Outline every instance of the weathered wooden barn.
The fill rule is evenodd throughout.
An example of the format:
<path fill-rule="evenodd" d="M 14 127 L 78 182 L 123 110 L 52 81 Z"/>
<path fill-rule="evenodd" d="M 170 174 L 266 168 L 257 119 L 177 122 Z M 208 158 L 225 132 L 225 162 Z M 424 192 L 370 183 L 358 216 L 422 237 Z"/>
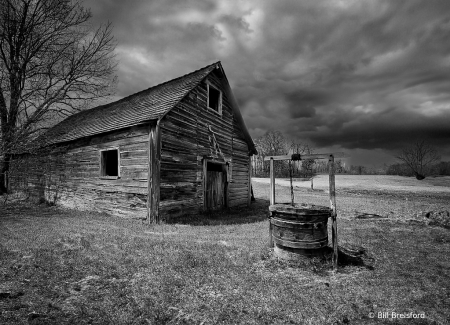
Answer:
<path fill-rule="evenodd" d="M 251 155 L 256 154 L 255 146 L 246 127 L 221 64 L 218 62 L 196 71 L 129 96 L 118 101 L 74 114 L 52 128 L 46 134 L 46 145 L 52 147 L 48 161 L 58 161 L 58 173 L 52 168 L 53 178 L 59 177 L 57 203 L 72 208 L 104 211 L 111 214 L 129 217 L 146 218 L 154 222 L 166 217 L 246 204 L 250 204 L 251 190 Z M 40 181 L 50 178 L 40 177 Z"/>

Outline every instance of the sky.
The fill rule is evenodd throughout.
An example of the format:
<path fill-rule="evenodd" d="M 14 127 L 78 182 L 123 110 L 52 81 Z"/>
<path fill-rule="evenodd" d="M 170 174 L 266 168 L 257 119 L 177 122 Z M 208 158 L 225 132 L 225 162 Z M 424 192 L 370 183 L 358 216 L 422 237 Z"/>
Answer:
<path fill-rule="evenodd" d="M 378 167 L 396 162 L 395 156 L 406 146 L 423 138 L 438 149 L 443 161 L 450 161 L 450 0 L 444 0 L 247 0 L 85 0 L 82 5 L 91 9 L 93 25 L 111 22 L 117 45 L 116 50 L 118 83 L 115 100 L 193 71 L 220 60 L 251 135 L 255 140 L 269 130 L 280 130 L 288 139 L 311 145 L 316 152 L 342 151 L 348 153 L 347 164 Z"/>

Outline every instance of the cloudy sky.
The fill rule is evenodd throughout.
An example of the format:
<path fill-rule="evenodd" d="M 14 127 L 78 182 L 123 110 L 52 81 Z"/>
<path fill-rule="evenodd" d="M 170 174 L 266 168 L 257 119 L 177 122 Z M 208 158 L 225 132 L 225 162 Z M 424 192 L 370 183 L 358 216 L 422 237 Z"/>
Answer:
<path fill-rule="evenodd" d="M 450 160 L 450 0 L 412 0 L 214 0 L 84 0 L 84 6 L 92 10 L 94 24 L 112 22 L 117 43 L 118 77 L 117 99 L 198 69 L 217 61 L 221 61 L 239 105 L 248 129 L 254 138 L 261 136 L 269 129 L 280 130 L 289 138 L 312 145 L 317 152 L 344 151 L 352 155 L 347 163 L 378 166 L 396 161 L 393 156 L 414 139 L 425 138 L 440 149 L 443 160 Z"/>

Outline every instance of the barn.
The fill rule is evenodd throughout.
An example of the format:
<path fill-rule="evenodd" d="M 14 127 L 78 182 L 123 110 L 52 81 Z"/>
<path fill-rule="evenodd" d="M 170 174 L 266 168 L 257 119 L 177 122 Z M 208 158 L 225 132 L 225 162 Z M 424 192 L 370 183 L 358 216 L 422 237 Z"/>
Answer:
<path fill-rule="evenodd" d="M 193 72 L 134 94 L 115 102 L 100 106 L 74 114 L 48 130 L 45 135 L 45 147 L 51 148 L 44 160 L 47 165 L 53 163 L 54 168 L 42 168 L 42 163 L 35 163 L 27 168 L 36 170 L 27 181 L 29 188 L 34 188 L 47 197 L 52 189 L 52 197 L 57 204 L 76 209 L 104 211 L 113 215 L 145 219 L 155 223 L 166 218 L 203 211 L 250 204 L 251 192 L 251 156 L 257 153 L 231 90 L 221 63 L 217 62 Z"/>

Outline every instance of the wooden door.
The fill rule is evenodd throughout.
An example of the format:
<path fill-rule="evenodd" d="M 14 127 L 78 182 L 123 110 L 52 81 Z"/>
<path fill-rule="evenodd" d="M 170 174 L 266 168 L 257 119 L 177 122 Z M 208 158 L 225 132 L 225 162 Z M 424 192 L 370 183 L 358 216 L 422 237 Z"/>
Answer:
<path fill-rule="evenodd" d="M 207 210 L 219 210 L 225 207 L 225 194 L 226 185 L 225 187 L 226 178 L 226 174 L 224 173 L 222 165 L 207 163 L 206 174 L 205 199 L 205 206 Z"/>

